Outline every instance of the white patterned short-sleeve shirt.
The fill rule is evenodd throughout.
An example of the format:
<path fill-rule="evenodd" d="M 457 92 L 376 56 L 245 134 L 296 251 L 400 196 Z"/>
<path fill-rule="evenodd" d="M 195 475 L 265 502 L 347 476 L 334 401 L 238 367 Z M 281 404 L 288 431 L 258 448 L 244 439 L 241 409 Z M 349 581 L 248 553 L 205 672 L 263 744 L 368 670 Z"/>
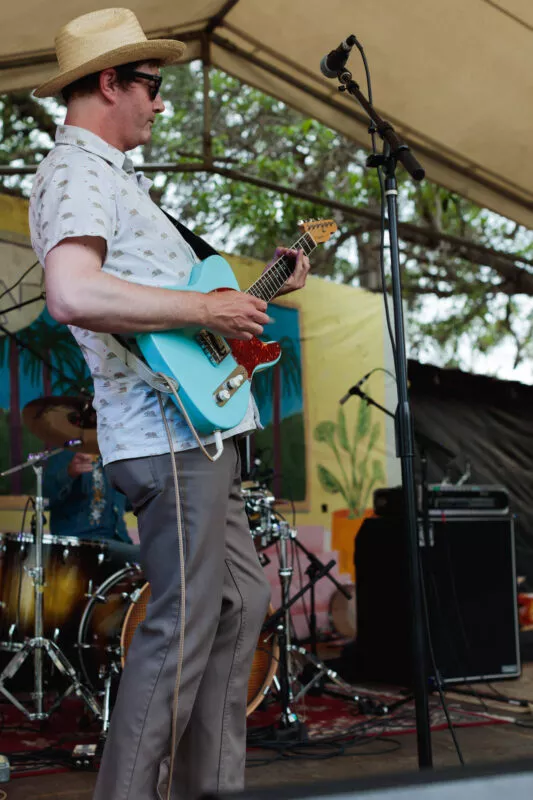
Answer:
<path fill-rule="evenodd" d="M 32 190 L 29 212 L 32 245 L 42 265 L 49 251 L 61 241 L 70 237 L 97 236 L 104 238 L 108 246 L 103 270 L 121 279 L 152 287 L 168 287 L 188 284 L 192 266 L 199 261 L 196 255 L 171 222 L 151 199 L 148 192 L 152 182 L 139 172 L 135 173 L 131 159 L 91 132 L 78 127 L 63 125 L 57 129 L 55 146 L 39 166 Z M 168 453 L 168 442 L 155 392 L 108 349 L 97 334 L 75 326 L 69 326 L 83 353 L 94 381 L 94 402 L 98 423 L 98 441 L 104 464 L 121 459 Z M 164 408 L 172 430 L 175 451 L 188 449 L 198 446 L 175 404 L 167 397 Z M 225 433 L 224 438 L 254 429 L 259 423 L 255 403 L 251 400 L 245 417 L 239 426 Z M 202 440 L 208 444 L 213 438 L 207 437 Z"/>

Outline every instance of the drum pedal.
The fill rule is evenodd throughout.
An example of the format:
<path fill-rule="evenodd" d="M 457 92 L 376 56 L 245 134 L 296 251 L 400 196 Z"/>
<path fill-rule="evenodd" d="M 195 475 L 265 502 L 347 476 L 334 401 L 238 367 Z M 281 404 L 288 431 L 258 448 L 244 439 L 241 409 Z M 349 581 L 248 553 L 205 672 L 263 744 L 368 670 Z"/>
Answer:
<path fill-rule="evenodd" d="M 71 755 L 73 766 L 77 769 L 84 770 L 93 768 L 97 753 L 97 744 L 76 744 Z"/>

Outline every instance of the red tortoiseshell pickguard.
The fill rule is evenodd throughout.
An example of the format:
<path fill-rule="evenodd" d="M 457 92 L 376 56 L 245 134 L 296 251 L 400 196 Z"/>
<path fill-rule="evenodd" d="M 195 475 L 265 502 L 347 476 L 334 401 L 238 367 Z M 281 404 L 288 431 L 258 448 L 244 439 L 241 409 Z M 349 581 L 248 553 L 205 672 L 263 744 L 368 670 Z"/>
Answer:
<path fill-rule="evenodd" d="M 244 367 L 247 372 L 250 379 L 258 365 L 276 361 L 279 357 L 281 352 L 281 346 L 276 342 L 263 343 L 254 336 L 251 340 L 247 341 L 232 339 L 226 339 L 231 349 L 233 356 L 238 364 Z"/>
<path fill-rule="evenodd" d="M 251 379 L 254 371 L 259 365 L 276 361 L 279 357 L 281 352 L 281 346 L 276 342 L 264 343 L 255 337 L 248 341 L 226 338 L 226 340 L 231 349 L 235 361 L 246 369 L 249 377 Z M 214 290 L 218 292 L 231 291 L 231 288 L 221 287 Z"/>

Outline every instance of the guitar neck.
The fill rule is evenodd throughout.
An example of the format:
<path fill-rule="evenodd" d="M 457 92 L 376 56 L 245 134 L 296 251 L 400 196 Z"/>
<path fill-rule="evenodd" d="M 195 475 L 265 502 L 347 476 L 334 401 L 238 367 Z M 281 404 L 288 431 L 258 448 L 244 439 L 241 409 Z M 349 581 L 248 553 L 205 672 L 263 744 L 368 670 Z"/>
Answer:
<path fill-rule="evenodd" d="M 245 292 L 269 302 L 279 291 L 293 272 L 295 267 L 295 262 L 293 257 L 288 258 L 283 254 L 279 259 L 270 266 Z M 316 244 L 312 237 L 309 233 L 305 233 L 289 248 L 294 250 L 301 249 L 307 256 L 315 249 Z"/>

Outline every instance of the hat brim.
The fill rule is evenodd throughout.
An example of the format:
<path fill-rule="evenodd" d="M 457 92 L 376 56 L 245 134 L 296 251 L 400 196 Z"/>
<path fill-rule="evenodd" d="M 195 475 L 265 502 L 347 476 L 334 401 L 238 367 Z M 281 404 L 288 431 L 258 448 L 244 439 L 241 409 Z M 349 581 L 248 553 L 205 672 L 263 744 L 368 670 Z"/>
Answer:
<path fill-rule="evenodd" d="M 61 72 L 35 89 L 34 96 L 41 98 L 55 96 L 67 85 L 83 77 L 102 70 L 131 62 L 155 60 L 159 61 L 163 67 L 179 62 L 186 49 L 186 45 L 178 40 L 161 39 L 125 45 L 101 55 L 73 69 Z"/>

